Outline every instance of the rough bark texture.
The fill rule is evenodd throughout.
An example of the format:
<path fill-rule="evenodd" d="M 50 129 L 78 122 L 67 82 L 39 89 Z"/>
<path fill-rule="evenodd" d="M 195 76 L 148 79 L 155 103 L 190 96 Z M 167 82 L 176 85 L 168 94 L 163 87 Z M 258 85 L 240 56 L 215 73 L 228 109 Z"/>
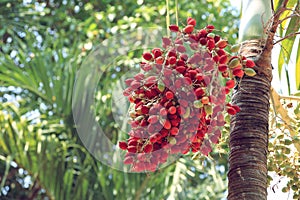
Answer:
<path fill-rule="evenodd" d="M 231 119 L 230 147 L 231 153 L 230 151 L 229 161 L 230 167 L 228 175 L 229 181 L 229 189 L 228 200 L 267 200 L 267 167 L 268 125 L 270 88 L 272 77 L 272 71 L 269 56 L 264 58 L 261 57 L 261 53 L 265 45 L 259 40 L 253 40 L 244 42 L 241 48 L 241 54 L 256 61 L 259 61 L 259 67 L 255 67 L 258 72 L 254 77 L 244 76 L 235 90 L 232 99 L 232 103 L 240 106 L 241 111 Z"/>

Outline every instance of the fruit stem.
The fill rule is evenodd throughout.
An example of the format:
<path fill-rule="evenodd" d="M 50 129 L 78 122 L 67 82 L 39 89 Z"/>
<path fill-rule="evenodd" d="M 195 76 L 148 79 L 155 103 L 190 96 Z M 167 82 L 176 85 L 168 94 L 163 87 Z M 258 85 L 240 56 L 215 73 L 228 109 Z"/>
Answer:
<path fill-rule="evenodd" d="M 170 24 L 170 19 L 169 4 L 169 0 L 166 0 L 166 7 L 167 11 L 166 16 L 166 20 L 167 32 L 167 36 L 170 37 L 170 32 L 169 28 Z"/>
<path fill-rule="evenodd" d="M 179 7 L 178 6 L 178 0 L 175 0 L 175 13 L 176 23 L 177 27 L 179 23 L 178 14 Z"/>

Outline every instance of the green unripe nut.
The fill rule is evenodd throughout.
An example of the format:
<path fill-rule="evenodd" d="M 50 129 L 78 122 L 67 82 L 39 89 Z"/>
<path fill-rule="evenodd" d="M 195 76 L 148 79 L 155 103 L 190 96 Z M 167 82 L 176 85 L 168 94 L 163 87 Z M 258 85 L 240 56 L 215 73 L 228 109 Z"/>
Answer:
<path fill-rule="evenodd" d="M 208 114 L 209 115 L 213 113 L 213 110 L 211 105 L 204 105 L 204 109 L 207 115 Z"/>
<path fill-rule="evenodd" d="M 236 66 L 240 65 L 240 61 L 239 58 L 235 58 L 231 60 L 228 66 L 228 67 L 232 69 L 233 68 L 238 67 Z"/>
<path fill-rule="evenodd" d="M 239 44 L 235 44 L 237 45 L 233 45 L 230 50 L 232 53 L 235 53 L 239 51 L 241 45 Z"/>
<path fill-rule="evenodd" d="M 203 107 L 203 105 L 201 101 L 202 100 L 196 100 L 196 102 L 195 100 L 193 104 L 195 108 L 199 108 Z"/>
<path fill-rule="evenodd" d="M 168 141 L 171 145 L 175 145 L 177 142 L 175 138 L 173 137 L 168 137 Z"/>
<path fill-rule="evenodd" d="M 245 74 L 249 76 L 255 76 L 256 74 L 255 70 L 251 68 L 245 68 L 244 71 Z"/>

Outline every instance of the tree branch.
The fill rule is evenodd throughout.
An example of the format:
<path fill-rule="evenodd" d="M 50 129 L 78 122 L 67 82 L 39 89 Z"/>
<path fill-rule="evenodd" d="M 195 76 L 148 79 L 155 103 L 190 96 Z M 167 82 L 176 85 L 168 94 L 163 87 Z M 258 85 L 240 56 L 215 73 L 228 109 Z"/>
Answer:
<path fill-rule="evenodd" d="M 273 43 L 273 45 L 274 45 L 288 38 L 293 37 L 299 34 L 300 34 L 300 32 L 297 32 L 289 34 L 282 38 Z"/>
<path fill-rule="evenodd" d="M 271 1 L 271 8 L 274 14 L 274 12 L 275 12 L 273 0 L 269 0 Z"/>
<path fill-rule="evenodd" d="M 265 74 L 268 79 L 272 79 L 272 67 L 270 66 L 265 66 L 266 63 L 271 63 L 271 56 L 272 50 L 274 45 L 273 44 L 274 36 L 279 25 L 281 23 L 280 18 L 283 12 L 287 10 L 286 5 L 287 7 L 288 0 L 284 0 L 280 7 L 277 10 L 274 14 L 273 16 L 273 20 L 268 31 L 268 35 L 266 40 L 265 41 L 265 45 L 262 52 L 255 63 L 259 66 L 259 72 Z"/>
<path fill-rule="evenodd" d="M 300 15 L 296 12 L 280 20 L 280 24 L 281 23 L 284 21 L 293 17 L 299 17 Z M 287 8 L 286 10 L 288 10 Z"/>

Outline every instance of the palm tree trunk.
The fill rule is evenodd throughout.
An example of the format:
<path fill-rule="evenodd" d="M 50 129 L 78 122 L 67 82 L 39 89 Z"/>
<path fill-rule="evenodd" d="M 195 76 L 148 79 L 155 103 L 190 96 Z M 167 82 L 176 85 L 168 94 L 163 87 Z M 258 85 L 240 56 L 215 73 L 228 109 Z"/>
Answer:
<path fill-rule="evenodd" d="M 270 103 L 269 102 L 271 81 L 272 79 L 271 54 L 273 47 L 273 39 L 278 26 L 281 22 L 279 19 L 286 9 L 288 0 L 283 0 L 279 7 L 273 15 L 267 31 L 267 36 L 260 35 L 264 38 L 260 40 L 252 39 L 257 36 L 249 30 L 256 30 L 255 26 L 261 22 L 258 20 L 253 20 L 247 16 L 248 13 L 255 12 L 256 4 L 251 4 L 252 1 L 248 1 L 247 9 L 247 14 L 243 13 L 246 19 L 243 23 L 247 23 L 246 28 L 252 27 L 241 33 L 245 35 L 247 40 L 243 43 L 240 50 L 240 54 L 246 57 L 254 60 L 256 64 L 255 69 L 258 73 L 254 77 L 245 76 L 242 78 L 232 97 L 232 102 L 240 107 L 241 111 L 231 118 L 230 143 L 230 151 L 229 162 L 230 166 L 228 174 L 229 183 L 228 186 L 228 200 L 267 200 L 267 169 L 268 137 L 268 120 Z M 263 9 L 267 10 L 271 8 L 271 1 L 265 0 L 257 0 L 256 3 L 260 3 L 264 7 Z"/>
<path fill-rule="evenodd" d="M 267 174 L 268 130 L 269 102 L 271 81 L 272 79 L 272 72 L 270 60 L 270 53 L 263 59 L 261 54 L 265 45 L 263 45 L 261 40 L 248 40 L 242 44 L 240 52 L 242 55 L 255 61 L 259 59 L 260 70 L 257 66 L 256 69 L 259 72 L 254 77 L 244 76 L 235 90 L 232 99 L 232 103 L 237 105 L 242 109 L 239 113 L 232 117 L 231 121 L 230 142 L 230 151 L 229 161 L 230 167 L 228 175 L 229 181 L 229 189 L 228 199 L 231 200 L 262 200 L 267 199 Z"/>

